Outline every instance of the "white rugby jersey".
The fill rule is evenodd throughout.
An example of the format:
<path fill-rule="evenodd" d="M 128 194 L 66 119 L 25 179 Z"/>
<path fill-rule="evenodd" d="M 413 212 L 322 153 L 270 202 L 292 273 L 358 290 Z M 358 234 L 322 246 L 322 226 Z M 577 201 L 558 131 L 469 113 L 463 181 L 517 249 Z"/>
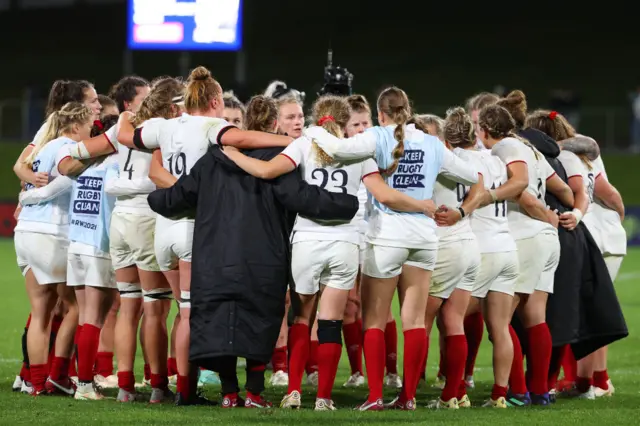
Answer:
<path fill-rule="evenodd" d="M 627 235 L 621 223 L 618 213 L 606 206 L 595 197 L 591 212 L 584 216 L 583 220 L 589 229 L 597 229 L 602 241 L 598 243 L 603 254 L 614 255 L 626 255 L 627 251 Z M 593 172 L 595 176 L 594 181 L 598 179 L 608 179 L 603 161 L 600 156 L 593 161 Z"/>
<path fill-rule="evenodd" d="M 495 144 L 491 150 L 492 154 L 498 156 L 507 166 L 516 162 L 522 162 L 527 165 L 529 182 L 525 190 L 545 204 L 546 183 L 555 173 L 542 154 L 533 147 L 515 138 L 508 137 Z M 517 203 L 510 200 L 507 204 L 509 228 L 515 240 L 531 238 L 543 231 L 558 232 L 551 224 L 534 219 L 527 214 Z"/>
<path fill-rule="evenodd" d="M 457 208 L 461 206 L 471 186 L 466 186 L 449 179 L 439 174 L 434 185 L 433 196 L 433 200 L 437 206 L 445 205 L 451 208 Z M 474 239 L 476 238 L 471 229 L 469 216 L 466 216 L 452 226 L 438 226 L 435 233 L 438 237 L 439 246 L 456 241 Z"/>
<path fill-rule="evenodd" d="M 515 241 L 510 232 L 507 214 L 507 201 L 497 201 L 486 206 L 479 208 L 472 212 L 470 219 L 471 228 L 476 237 L 481 253 L 494 253 L 516 251 Z M 505 165 L 500 158 L 491 155 L 490 150 L 475 151 L 456 148 L 454 153 L 478 169 L 483 178 L 484 186 L 487 190 L 498 188 L 508 180 L 507 170 Z"/>
<path fill-rule="evenodd" d="M 138 130 L 142 145 L 146 148 L 151 149 L 160 148 L 163 160 L 163 167 L 178 179 L 182 176 L 187 175 L 195 164 L 207 151 L 210 145 L 210 140 L 217 141 L 225 129 L 234 127 L 221 118 L 216 118 L 200 116 L 194 116 L 184 113 L 182 116 L 168 120 L 150 120 Z"/>
<path fill-rule="evenodd" d="M 379 173 L 377 163 L 371 159 L 358 162 L 346 162 L 334 165 L 322 166 L 317 162 L 315 150 L 311 139 L 302 136 L 291 143 L 281 154 L 285 156 L 293 162 L 295 166 L 300 168 L 305 181 L 310 184 L 318 186 L 330 192 L 347 194 L 357 196 L 361 185 L 362 180 L 365 176 L 375 173 Z M 292 242 L 315 240 L 323 240 L 346 241 L 357 245 L 360 241 L 359 229 L 361 218 L 355 217 L 349 221 L 332 221 L 312 220 L 298 215 L 293 230 Z"/>
<path fill-rule="evenodd" d="M 575 176 L 580 176 L 583 180 L 583 184 L 587 192 L 589 203 L 587 213 L 591 212 L 594 199 L 595 177 L 594 171 L 589 169 L 589 168 L 577 155 L 570 151 L 562 150 L 558 158 L 558 159 L 562 164 L 566 172 L 568 179 Z"/>
<path fill-rule="evenodd" d="M 358 220 L 358 229 L 361 234 L 365 234 L 367 229 L 367 212 L 371 205 L 368 192 L 363 182 L 361 182 L 358 191 L 357 196 L 359 204 L 358 210 L 354 218 Z"/>
<path fill-rule="evenodd" d="M 119 188 L 126 187 L 130 190 L 128 195 L 118 195 L 113 212 L 119 212 L 128 213 L 146 216 L 155 216 L 155 214 L 148 205 L 147 196 L 154 186 L 149 178 L 149 172 L 153 153 L 129 148 L 121 144 L 116 139 L 110 139 L 117 150 L 117 159 L 119 172 L 119 176 L 110 183 L 110 187 L 115 187 Z M 166 121 L 161 118 L 153 118 L 142 123 L 139 127 L 145 126 L 156 121 Z M 109 132 L 117 126 L 113 126 L 107 133 L 110 138 Z"/>

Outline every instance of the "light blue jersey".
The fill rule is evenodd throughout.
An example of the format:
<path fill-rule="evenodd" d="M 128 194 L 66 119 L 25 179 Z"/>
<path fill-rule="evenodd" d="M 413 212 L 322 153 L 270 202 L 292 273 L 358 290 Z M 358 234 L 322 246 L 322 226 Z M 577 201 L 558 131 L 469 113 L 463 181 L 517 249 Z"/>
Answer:
<path fill-rule="evenodd" d="M 107 253 L 109 252 L 109 232 L 111 215 L 115 202 L 115 197 L 108 195 L 105 191 L 105 183 L 108 177 L 117 175 L 118 165 L 109 158 L 100 164 L 90 167 L 81 174 L 74 183 L 72 192 L 70 212 L 69 241 L 77 242 L 91 246 Z"/>
<path fill-rule="evenodd" d="M 415 199 L 426 200 L 432 198 L 434 184 L 442 165 L 445 147 L 441 141 L 435 137 L 416 130 L 411 130 L 407 128 L 405 132 L 404 155 L 400 160 L 396 171 L 388 177 L 383 176 L 390 187 L 402 192 Z M 395 126 L 387 126 L 385 127 L 374 127 L 366 131 L 375 133 L 377 142 L 375 158 L 380 170 L 386 169 L 394 163 L 393 151 L 397 145 L 397 141 L 394 137 Z M 401 214 L 389 208 L 373 198 L 373 203 L 376 208 L 387 213 Z M 405 214 L 424 215 L 421 213 L 401 213 Z"/>
<path fill-rule="evenodd" d="M 69 204 L 71 193 L 67 191 L 54 198 L 35 204 L 24 205 L 21 211 L 18 219 L 19 223 L 16 230 L 20 230 L 29 231 L 58 234 L 66 234 L 66 230 L 69 218 Z M 57 175 L 56 164 L 56 159 L 59 151 L 64 145 L 71 144 L 76 142 L 66 137 L 60 137 L 49 142 L 39 151 L 34 160 L 32 167 L 34 173 L 42 172 L 49 173 L 50 177 Z M 38 222 L 43 224 L 34 228 L 34 226 L 19 222 Z M 26 190 L 33 189 L 34 185 L 28 184 Z M 47 232 L 48 228 L 52 232 Z"/>

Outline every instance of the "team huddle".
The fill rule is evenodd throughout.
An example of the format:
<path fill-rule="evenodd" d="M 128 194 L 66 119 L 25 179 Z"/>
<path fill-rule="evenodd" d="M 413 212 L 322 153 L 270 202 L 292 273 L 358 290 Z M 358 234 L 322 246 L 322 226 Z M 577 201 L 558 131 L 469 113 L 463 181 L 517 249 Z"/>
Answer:
<path fill-rule="evenodd" d="M 105 388 L 118 388 L 117 402 L 141 401 L 140 386 L 151 388 L 150 403 L 174 402 L 178 405 L 215 405 L 196 390 L 199 384 L 221 380 L 222 407 L 270 408 L 263 395 L 266 368 L 273 369 L 269 384 L 286 389 L 281 408 L 301 408 L 303 380 L 316 388 L 315 411 L 337 410 L 332 395 L 344 343 L 352 372 L 343 387 L 368 387 L 368 396 L 357 410 L 415 409 L 418 386 L 426 377 L 429 336 L 435 322 L 440 334 L 440 367 L 435 383 L 443 392 L 426 406 L 440 410 L 472 407 L 466 390 L 474 388 L 473 371 L 485 324 L 492 344 L 494 385 L 483 406 L 498 408 L 553 404 L 557 395 L 586 399 L 614 394 L 606 369 L 606 341 L 574 357 L 569 340 L 559 342 L 546 321 L 563 263 L 574 262 L 570 239 L 587 233 L 611 288 L 626 253 L 623 201 L 609 181 L 595 140 L 578 134 L 559 112 L 542 110 L 527 113 L 524 93 L 514 90 L 505 99 L 486 92 L 472 97 L 465 107 L 450 108 L 444 118 L 413 113 L 407 93 L 396 87 L 385 88 L 376 100 L 378 126 L 373 125 L 371 106 L 362 95 L 322 95 L 312 104 L 309 125 L 305 128 L 304 95 L 279 83 L 244 104 L 222 88 L 205 67 L 197 67 L 185 82 L 166 76 L 150 82 L 138 77 L 125 77 L 104 97 L 87 81 L 57 81 L 50 91 L 45 123 L 13 167 L 22 182 L 15 232 L 16 259 L 24 276 L 31 310 L 23 338 L 24 364 L 12 388 L 33 395 L 60 395 L 82 400 L 102 400 Z M 222 224 L 220 214 L 208 213 L 204 203 L 212 199 L 218 205 L 238 205 L 275 221 L 268 233 L 286 238 L 286 248 L 243 239 L 239 223 Z M 259 250 L 266 250 L 287 267 L 270 296 L 257 300 L 229 291 L 246 271 L 259 282 L 272 274 Z M 244 258 L 211 259 L 200 240 L 214 226 L 221 242 L 248 252 Z M 262 328 L 251 344 L 239 344 L 203 331 L 222 317 L 230 336 Z M 404 342 L 402 377 L 397 370 L 397 329 L 391 306 L 397 291 Z M 233 193 L 216 189 L 223 183 L 206 180 L 222 170 L 239 183 Z M 145 361 L 143 384 L 136 384 L 133 367 L 139 338 Z M 246 397 L 240 397 L 236 372 L 237 357 L 246 358 Z M 236 304 L 250 304 L 245 318 L 230 319 Z M 173 299 L 180 307 L 170 332 L 166 328 Z M 383 402 L 383 387 L 398 389 L 395 399 Z M 215 291 L 192 286 L 192 250 L 194 283 L 211 281 Z M 226 282 L 204 272 L 202 263 L 230 279 Z M 273 195 L 270 204 L 258 201 L 258 213 L 249 204 Z M 281 211 L 291 212 L 291 221 L 281 217 Z M 575 282 L 586 279 L 575 270 Z"/>

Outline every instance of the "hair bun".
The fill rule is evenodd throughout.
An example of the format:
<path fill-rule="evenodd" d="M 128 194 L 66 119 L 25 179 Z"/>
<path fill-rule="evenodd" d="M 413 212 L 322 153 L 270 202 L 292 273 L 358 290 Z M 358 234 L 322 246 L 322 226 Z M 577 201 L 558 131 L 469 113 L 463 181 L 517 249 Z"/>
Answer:
<path fill-rule="evenodd" d="M 456 120 L 465 119 L 466 117 L 466 113 L 465 109 L 459 106 L 457 107 L 451 108 L 447 110 L 446 114 L 446 118 L 447 120 L 451 119 Z"/>
<path fill-rule="evenodd" d="M 212 77 L 212 75 L 210 71 L 206 68 L 202 66 L 198 66 L 198 67 L 194 69 L 191 73 L 189 77 L 189 80 L 194 81 L 205 81 Z"/>
<path fill-rule="evenodd" d="M 512 90 L 505 98 L 515 103 L 520 103 L 525 101 L 526 99 L 525 94 L 520 90 Z"/>

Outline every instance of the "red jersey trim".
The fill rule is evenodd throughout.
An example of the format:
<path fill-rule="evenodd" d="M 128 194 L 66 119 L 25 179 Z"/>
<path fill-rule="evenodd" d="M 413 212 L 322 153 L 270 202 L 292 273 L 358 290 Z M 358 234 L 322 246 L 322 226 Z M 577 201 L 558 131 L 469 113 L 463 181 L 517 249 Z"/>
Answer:
<path fill-rule="evenodd" d="M 58 173 L 61 175 L 65 175 L 60 171 L 59 166 L 64 160 L 68 158 L 71 159 L 73 158 L 69 155 L 68 155 L 64 157 L 58 162 L 57 167 Z"/>
<path fill-rule="evenodd" d="M 117 152 L 117 148 L 115 146 L 111 141 L 106 133 L 104 133 L 102 134 L 106 137 L 105 138 L 111 146 L 113 150 L 113 152 Z"/>
<path fill-rule="evenodd" d="M 373 171 L 375 172 L 371 172 L 363 176 L 362 179 L 363 181 L 366 177 L 376 174 L 380 174 L 380 172 L 378 171 Z"/>
<path fill-rule="evenodd" d="M 278 154 L 281 155 L 285 157 L 286 158 L 291 161 L 294 166 L 295 167 L 296 167 L 297 169 L 298 165 L 291 157 L 286 154 L 282 153 Z"/>
<path fill-rule="evenodd" d="M 526 162 L 522 160 L 515 160 L 511 162 L 506 165 L 507 167 L 512 164 L 517 163 L 522 163 L 526 164 Z"/>

